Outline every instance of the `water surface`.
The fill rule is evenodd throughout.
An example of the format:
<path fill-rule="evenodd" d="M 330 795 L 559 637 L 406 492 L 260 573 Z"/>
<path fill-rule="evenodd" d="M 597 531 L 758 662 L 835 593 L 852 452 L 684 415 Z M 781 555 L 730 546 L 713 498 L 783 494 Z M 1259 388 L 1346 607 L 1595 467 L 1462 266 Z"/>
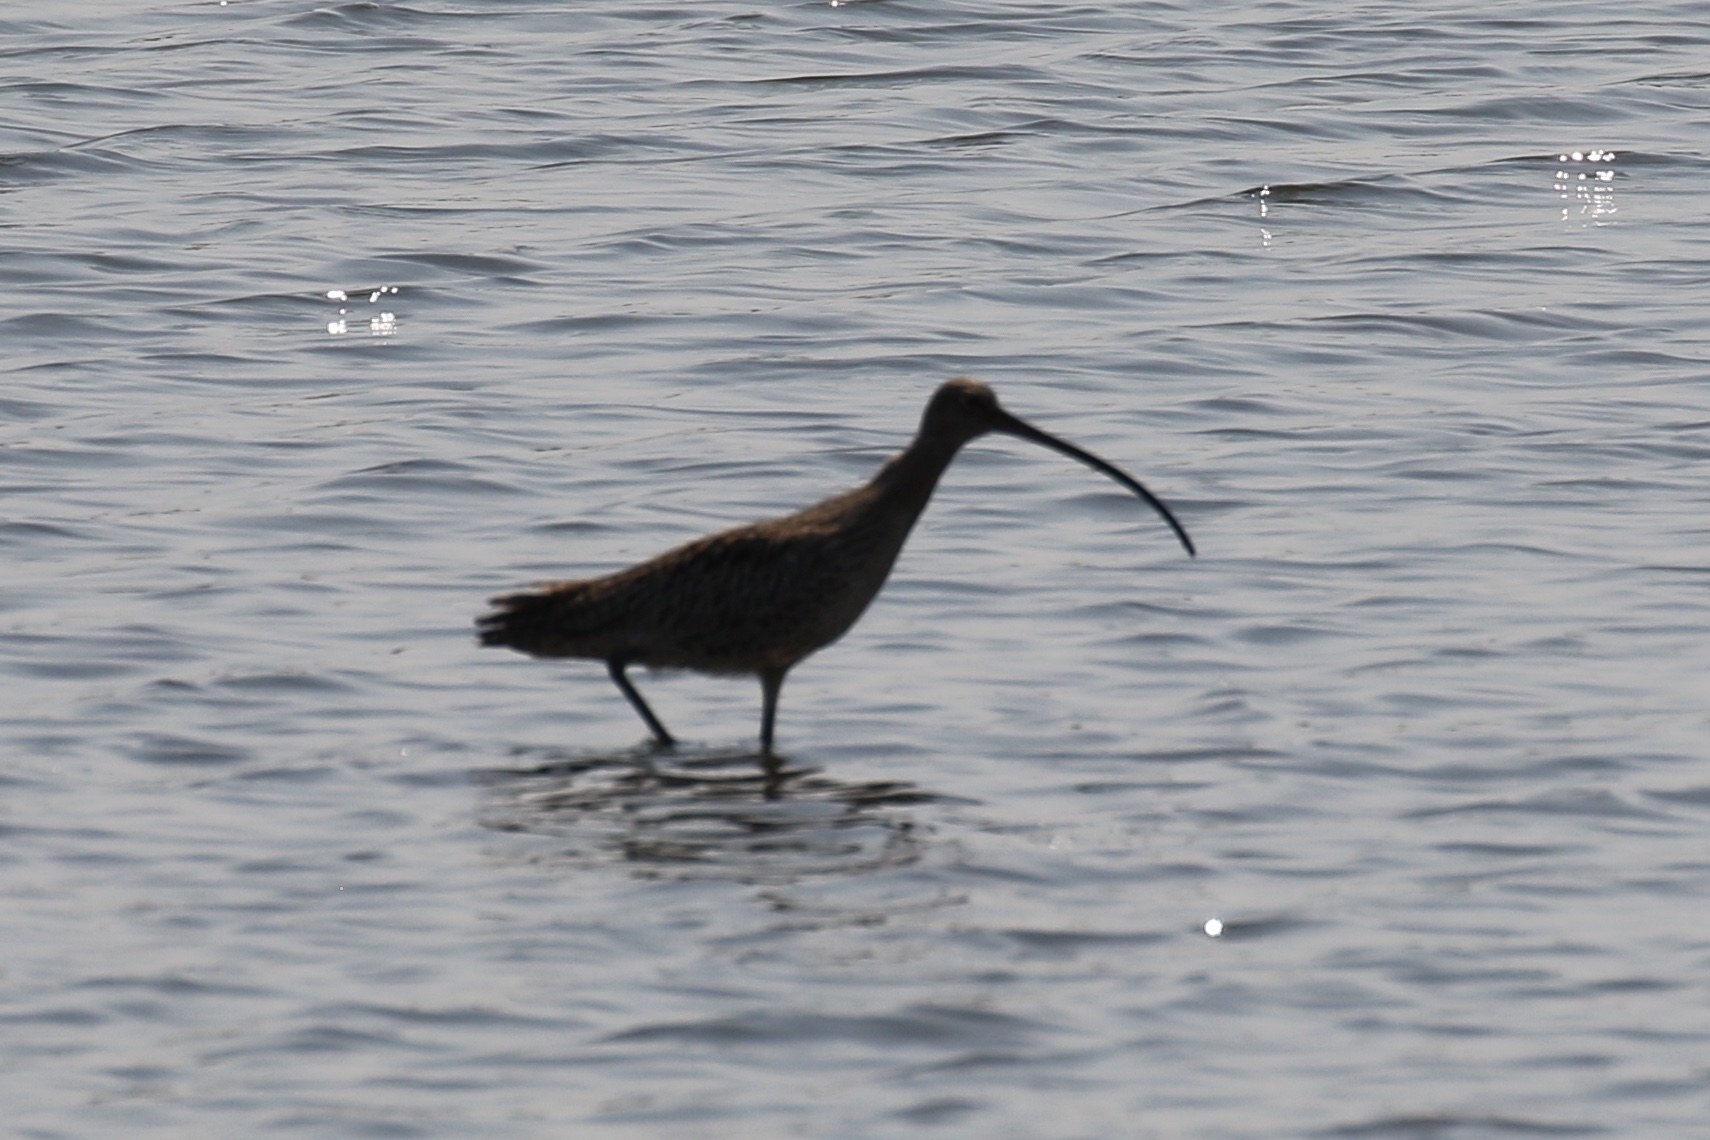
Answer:
<path fill-rule="evenodd" d="M 745 4 L 162 3 L 14 5 L 0 23 L 0 291 L 5 707 L 0 1012 L 8 1123 L 19 1135 L 1284 1137 L 1699 1136 L 1710 1105 L 1706 535 L 1709 38 L 1693 5 L 1399 5 Z M 474 646 L 471 623 L 490 593 L 620 567 L 711 529 L 791 510 L 861 480 L 906 440 L 933 385 L 960 373 L 990 381 L 1012 410 L 1132 470 L 1178 510 L 1202 549 L 1191 561 L 1145 508 L 1081 466 L 1013 440 L 980 440 L 952 468 L 879 601 L 850 635 L 791 675 L 779 727 L 790 775 L 769 789 L 751 767 L 759 687 L 741 679 L 641 678 L 684 748 L 649 765 L 641 725 L 595 663 L 538 663 Z"/>

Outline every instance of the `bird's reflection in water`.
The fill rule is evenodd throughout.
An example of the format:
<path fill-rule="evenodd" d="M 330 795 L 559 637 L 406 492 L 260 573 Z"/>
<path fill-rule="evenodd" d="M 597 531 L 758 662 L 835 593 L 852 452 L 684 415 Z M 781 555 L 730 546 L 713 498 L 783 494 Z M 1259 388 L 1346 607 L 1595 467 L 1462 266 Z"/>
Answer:
<path fill-rule="evenodd" d="M 913 861 L 925 845 L 905 807 L 941 798 L 905 782 L 846 783 L 777 758 L 763 767 L 754 752 L 678 749 L 668 752 L 649 749 L 602 755 L 557 755 L 541 762 L 480 773 L 490 795 L 482 821 L 488 828 L 547 836 L 566 841 L 559 855 L 571 861 L 622 859 L 652 873 L 763 881 L 874 870 Z"/>

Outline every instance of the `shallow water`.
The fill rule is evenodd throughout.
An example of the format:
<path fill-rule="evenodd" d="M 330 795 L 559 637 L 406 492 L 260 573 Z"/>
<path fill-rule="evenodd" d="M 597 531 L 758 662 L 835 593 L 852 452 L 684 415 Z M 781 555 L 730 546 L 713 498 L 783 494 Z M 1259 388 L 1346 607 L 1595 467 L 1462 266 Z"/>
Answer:
<path fill-rule="evenodd" d="M 1710 456 L 1710 233 L 1701 208 L 1710 139 L 1710 39 L 1694 6 L 920 5 L 277 3 L 16 4 L 1 21 L 0 172 L 5 688 L 0 1066 L 17 1135 L 1287 1137 L 1698 1136 L 1710 1108 L 1705 458 Z M 474 646 L 470 623 L 493 592 L 620 567 L 711 529 L 787 511 L 860 481 L 906 440 L 933 385 L 958 373 L 991 381 L 1013 411 L 1130 469 L 1177 509 L 1202 550 L 1190 561 L 1146 508 L 1073 462 L 1013 440 L 979 440 L 954 464 L 877 604 L 847 637 L 791 674 L 779 724 L 787 772 L 769 786 L 751 762 L 759 687 L 743 679 L 639 678 L 684 748 L 660 757 L 597 663 L 540 663 Z"/>

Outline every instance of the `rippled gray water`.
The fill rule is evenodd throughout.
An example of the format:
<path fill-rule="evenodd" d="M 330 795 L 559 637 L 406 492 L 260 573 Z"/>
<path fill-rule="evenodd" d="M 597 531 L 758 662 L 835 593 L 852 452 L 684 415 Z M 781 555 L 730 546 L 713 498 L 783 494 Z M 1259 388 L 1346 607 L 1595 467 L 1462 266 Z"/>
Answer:
<path fill-rule="evenodd" d="M 0 1071 L 8 1130 L 23 1137 L 351 1136 L 1272 1137 L 1703 1136 L 1710 1111 L 1710 473 L 1709 31 L 1696 4 L 921 4 L 147 3 L 31 2 L 0 14 L 0 298 L 5 680 Z M 1013 441 L 979 440 L 954 465 L 880 600 L 850 636 L 794 671 L 779 722 L 790 775 L 770 798 L 752 766 L 758 686 L 682 675 L 641 681 L 686 747 L 648 767 L 642 726 L 595 663 L 535 663 L 472 643 L 485 597 L 533 580 L 598 573 L 854 484 L 906 440 L 933 385 L 958 373 L 989 380 L 1013 410 L 1133 470 L 1179 511 L 1202 549 L 1189 561 L 1145 508 L 1069 460 Z"/>

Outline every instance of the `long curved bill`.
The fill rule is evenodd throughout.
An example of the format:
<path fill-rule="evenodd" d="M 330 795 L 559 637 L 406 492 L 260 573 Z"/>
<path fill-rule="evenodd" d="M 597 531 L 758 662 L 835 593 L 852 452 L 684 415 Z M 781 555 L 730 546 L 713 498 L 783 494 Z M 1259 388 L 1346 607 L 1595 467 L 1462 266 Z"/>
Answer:
<path fill-rule="evenodd" d="M 1033 441 L 1076 459 L 1127 487 L 1147 503 L 1165 520 L 1190 556 L 1196 556 L 1194 544 L 1183 526 L 1164 503 L 1138 481 L 1108 462 L 1033 426 L 1005 411 L 1000 411 L 992 429 Z"/>

